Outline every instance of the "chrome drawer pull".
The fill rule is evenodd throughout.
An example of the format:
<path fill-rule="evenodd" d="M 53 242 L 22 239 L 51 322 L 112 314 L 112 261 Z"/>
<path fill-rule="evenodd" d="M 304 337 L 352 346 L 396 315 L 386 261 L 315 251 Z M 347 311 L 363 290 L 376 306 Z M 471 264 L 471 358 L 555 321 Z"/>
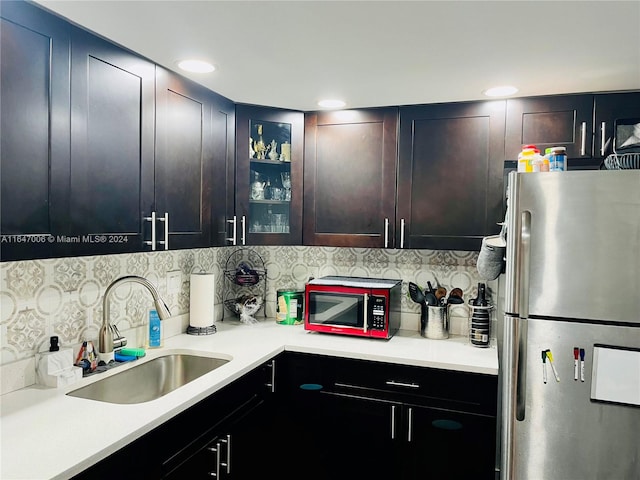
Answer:
<path fill-rule="evenodd" d="M 392 381 L 385 381 L 386 385 L 393 386 L 397 386 L 413 388 L 420 388 L 420 385 L 415 383 L 408 383 Z"/>

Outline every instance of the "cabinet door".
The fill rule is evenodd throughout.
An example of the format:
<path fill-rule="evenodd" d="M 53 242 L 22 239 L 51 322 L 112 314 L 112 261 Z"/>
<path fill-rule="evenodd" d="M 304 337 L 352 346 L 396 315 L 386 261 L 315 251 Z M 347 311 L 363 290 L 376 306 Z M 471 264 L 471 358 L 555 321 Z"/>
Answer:
<path fill-rule="evenodd" d="M 2 238 L 0 249 L 2 260 L 16 260 L 46 257 L 62 253 L 65 244 L 48 241 L 64 231 L 66 203 L 69 179 L 69 48 L 70 44 L 68 24 L 25 2 L 0 2 L 0 54 L 1 140 L 0 231 Z"/>
<path fill-rule="evenodd" d="M 327 478 L 349 480 L 354 478 L 379 479 L 404 478 L 398 475 L 403 461 L 399 454 L 398 439 L 404 435 L 400 419 L 401 405 L 397 403 L 373 399 L 326 394 L 324 408 L 327 415 L 324 428 L 328 430 L 327 438 L 331 456 L 328 468 L 329 475 L 321 478 Z"/>
<path fill-rule="evenodd" d="M 496 223 L 502 221 L 502 179 L 504 144 L 505 105 L 503 101 L 404 107 L 400 108 L 400 124 L 399 167 L 396 245 L 401 247 L 460 250 L 479 250 L 482 237 L 500 231 Z"/>
<path fill-rule="evenodd" d="M 305 245 L 347 246 L 362 247 L 393 247 L 394 232 L 396 173 L 397 130 L 398 112 L 396 108 L 308 113 L 305 119 L 305 189 L 303 238 Z"/>
<path fill-rule="evenodd" d="M 566 147 L 568 158 L 590 158 L 592 154 L 593 106 L 593 95 L 567 95 L 561 96 L 522 98 L 507 100 L 507 120 L 505 154 L 505 160 L 516 160 L 524 144 L 535 144 L 543 155 L 546 148 L 556 146 Z"/>
<path fill-rule="evenodd" d="M 614 146 L 617 150 L 634 130 L 632 125 L 640 123 L 640 92 L 595 95 L 595 124 L 594 157 L 601 159 L 612 153 Z M 614 144 L 617 133 L 617 140 Z"/>
<path fill-rule="evenodd" d="M 488 480 L 495 480 L 495 445 L 496 423 L 495 417 L 471 414 L 452 411 L 407 405 L 404 409 L 404 420 L 406 424 L 406 440 L 403 457 L 405 467 L 407 472 L 405 478 L 418 480 L 437 479 L 465 480 L 469 479 Z"/>
<path fill-rule="evenodd" d="M 233 218 L 235 207 L 235 105 L 232 101 L 219 96 L 213 107 L 212 116 L 213 142 L 213 171 L 211 201 L 212 246 L 226 246 L 229 234 L 229 220 Z"/>
<path fill-rule="evenodd" d="M 154 65 L 146 60 L 79 29 L 72 28 L 72 37 L 71 160 L 69 208 L 71 225 L 69 235 L 81 236 L 80 243 L 73 243 L 73 254 L 94 254 L 133 251 L 140 251 L 143 247 L 143 210 L 152 204 L 154 145 Z"/>
<path fill-rule="evenodd" d="M 168 240 L 163 232 L 158 234 L 169 244 L 162 244 L 158 247 L 162 249 L 205 247 L 211 244 L 213 183 L 215 175 L 224 180 L 223 189 L 226 185 L 227 137 L 228 106 L 218 95 L 178 75 L 157 66 L 156 81 L 156 147 L 155 170 L 155 212 L 162 218 L 168 213 Z M 159 228 L 166 228 L 167 220 Z M 226 114 L 221 112 L 219 108 L 226 109 Z M 218 165 L 224 169 L 213 170 Z"/>
<path fill-rule="evenodd" d="M 206 479 L 210 478 L 247 480 L 260 477 L 273 468 L 269 448 L 271 436 L 265 428 L 272 428 L 266 421 L 270 418 L 266 402 L 255 397 L 249 401 L 239 406 L 228 418 L 206 434 L 209 440 L 191 456 L 164 477 L 166 480 L 201 479 Z"/>
<path fill-rule="evenodd" d="M 302 169 L 304 113 L 270 108 L 238 105 L 236 109 L 236 215 L 237 219 L 235 240 L 237 245 L 300 245 L 302 238 Z"/>

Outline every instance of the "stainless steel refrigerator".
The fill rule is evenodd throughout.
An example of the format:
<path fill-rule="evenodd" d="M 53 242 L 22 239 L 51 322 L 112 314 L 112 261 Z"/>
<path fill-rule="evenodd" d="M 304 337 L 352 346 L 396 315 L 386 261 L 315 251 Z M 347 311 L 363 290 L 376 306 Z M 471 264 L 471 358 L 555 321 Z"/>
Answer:
<path fill-rule="evenodd" d="M 501 356 L 501 443 L 500 476 L 506 480 L 640 480 L 640 170 L 620 170 L 509 174 L 507 205 L 507 241 L 504 316 Z"/>

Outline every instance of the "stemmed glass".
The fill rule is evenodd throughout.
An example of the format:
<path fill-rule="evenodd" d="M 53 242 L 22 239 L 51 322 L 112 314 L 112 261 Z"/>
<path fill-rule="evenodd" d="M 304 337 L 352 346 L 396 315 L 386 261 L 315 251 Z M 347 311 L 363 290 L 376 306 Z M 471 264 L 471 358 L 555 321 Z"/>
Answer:
<path fill-rule="evenodd" d="M 281 172 L 281 177 L 282 185 L 285 189 L 285 200 L 290 202 L 291 198 L 291 183 L 290 172 Z"/>

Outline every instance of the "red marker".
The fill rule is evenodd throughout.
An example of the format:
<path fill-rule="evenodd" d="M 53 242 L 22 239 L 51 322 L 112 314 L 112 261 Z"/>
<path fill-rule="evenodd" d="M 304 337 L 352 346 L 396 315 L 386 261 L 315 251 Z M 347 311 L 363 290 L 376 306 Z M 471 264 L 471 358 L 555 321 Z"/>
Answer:
<path fill-rule="evenodd" d="M 573 351 L 574 357 L 574 380 L 576 381 L 578 380 L 579 370 L 579 353 L 580 349 L 578 347 L 574 347 Z"/>

